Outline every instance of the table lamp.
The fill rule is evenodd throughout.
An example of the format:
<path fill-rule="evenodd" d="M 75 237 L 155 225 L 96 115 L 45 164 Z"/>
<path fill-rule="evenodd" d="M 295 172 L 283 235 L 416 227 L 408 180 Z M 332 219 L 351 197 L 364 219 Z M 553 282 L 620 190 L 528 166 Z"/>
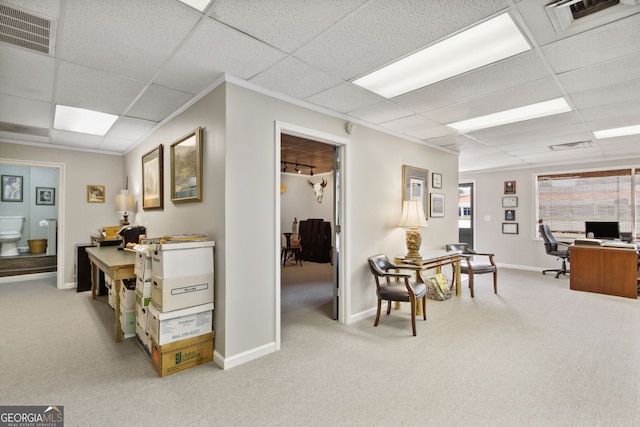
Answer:
<path fill-rule="evenodd" d="M 412 200 L 407 201 L 403 201 L 403 207 L 401 219 L 399 225 L 401 227 L 407 227 L 406 234 L 406 243 L 408 251 L 406 255 L 407 258 L 422 258 L 419 252 L 422 240 L 419 228 L 422 227 L 429 227 L 420 201 Z"/>
<path fill-rule="evenodd" d="M 116 212 L 123 214 L 123 218 L 121 221 L 121 225 L 129 225 L 128 217 L 130 213 L 135 211 L 135 198 L 133 194 L 128 194 L 128 190 L 121 190 L 120 194 L 116 194 L 115 198 Z"/>

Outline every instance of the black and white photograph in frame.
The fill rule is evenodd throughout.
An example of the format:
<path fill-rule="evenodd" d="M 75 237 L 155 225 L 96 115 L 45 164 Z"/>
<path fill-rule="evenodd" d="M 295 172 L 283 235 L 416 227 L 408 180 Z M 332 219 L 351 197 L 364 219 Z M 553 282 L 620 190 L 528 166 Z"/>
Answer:
<path fill-rule="evenodd" d="M 516 214 L 514 209 L 507 209 L 509 210 L 505 210 L 505 218 L 504 216 L 505 221 L 515 221 L 516 219 Z"/>
<path fill-rule="evenodd" d="M 55 205 L 55 188 L 45 187 L 36 187 L 36 205 Z"/>

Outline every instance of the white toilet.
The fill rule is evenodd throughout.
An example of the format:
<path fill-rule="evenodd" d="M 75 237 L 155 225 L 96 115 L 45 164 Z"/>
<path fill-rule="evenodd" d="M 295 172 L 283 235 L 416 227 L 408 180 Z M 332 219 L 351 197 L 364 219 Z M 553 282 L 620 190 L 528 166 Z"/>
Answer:
<path fill-rule="evenodd" d="M 1 257 L 18 255 L 17 243 L 22 237 L 22 232 L 25 218 L 22 216 L 0 216 L 0 255 Z"/>

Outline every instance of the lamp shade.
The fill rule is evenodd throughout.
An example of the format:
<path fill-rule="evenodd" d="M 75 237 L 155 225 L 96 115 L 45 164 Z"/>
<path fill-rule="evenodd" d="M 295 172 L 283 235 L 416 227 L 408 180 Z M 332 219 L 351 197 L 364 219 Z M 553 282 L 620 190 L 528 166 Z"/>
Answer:
<path fill-rule="evenodd" d="M 420 202 L 415 200 L 410 200 L 406 201 L 403 201 L 403 207 L 401 219 L 399 225 L 401 227 L 428 227 L 427 221 L 425 217 L 424 211 Z"/>
<path fill-rule="evenodd" d="M 116 194 L 115 198 L 116 212 L 121 213 L 131 212 L 135 211 L 135 196 L 124 192 L 125 190 L 119 194 Z"/>

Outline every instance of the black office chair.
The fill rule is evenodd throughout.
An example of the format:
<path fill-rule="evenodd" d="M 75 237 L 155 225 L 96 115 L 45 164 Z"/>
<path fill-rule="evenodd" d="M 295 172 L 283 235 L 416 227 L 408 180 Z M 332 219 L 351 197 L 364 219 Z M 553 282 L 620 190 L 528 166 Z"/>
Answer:
<path fill-rule="evenodd" d="M 475 274 L 493 273 L 493 283 L 494 293 L 497 294 L 497 267 L 493 258 L 495 254 L 487 253 L 479 253 L 475 251 L 466 243 L 446 244 L 446 250 L 457 252 L 465 260 L 461 260 L 460 265 L 460 272 L 469 276 L 469 282 L 470 294 L 473 299 L 474 295 L 474 278 Z M 484 261 L 480 261 L 477 259 L 488 259 L 488 262 Z"/>
<path fill-rule="evenodd" d="M 545 250 L 548 255 L 554 256 L 562 261 L 561 268 L 557 269 L 546 269 L 541 272 L 544 274 L 551 272 L 556 272 L 555 278 L 558 278 L 562 274 L 566 275 L 570 272 L 567 268 L 566 264 L 569 260 L 569 243 L 556 241 L 550 230 L 548 225 L 543 223 L 540 219 L 539 231 L 544 241 Z M 558 249 L 559 244 L 567 247 L 567 249 Z"/>
<path fill-rule="evenodd" d="M 386 255 L 376 255 L 368 258 L 369 267 L 375 279 L 377 297 L 378 297 L 376 318 L 374 322 L 374 326 L 378 325 L 380 317 L 382 300 L 388 301 L 387 310 L 387 315 L 391 314 L 391 301 L 410 302 L 411 308 L 411 316 L 413 336 L 416 336 L 416 302 L 422 298 L 423 310 L 423 319 L 426 320 L 426 294 L 427 289 L 425 283 L 409 282 L 411 275 L 389 271 L 399 269 L 396 265 L 392 263 Z M 401 281 L 396 281 L 399 279 L 404 279 Z"/>

